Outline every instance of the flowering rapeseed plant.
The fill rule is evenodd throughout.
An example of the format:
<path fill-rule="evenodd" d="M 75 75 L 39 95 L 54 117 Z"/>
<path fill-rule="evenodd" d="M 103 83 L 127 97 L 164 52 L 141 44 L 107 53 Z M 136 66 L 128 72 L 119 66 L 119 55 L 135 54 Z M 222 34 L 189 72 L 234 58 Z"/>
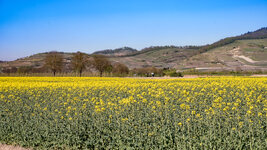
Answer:
<path fill-rule="evenodd" d="M 234 77 L 183 79 L 162 79 L 158 80 L 144 79 L 112 78 L 98 78 L 92 77 L 88 78 L 62 77 L 55 78 L 47 77 L 0 77 L 0 142 L 7 143 L 16 143 L 21 145 L 43 149 L 102 149 L 124 149 L 128 148 L 143 149 L 260 149 L 266 148 L 267 100 L 267 78 Z"/>

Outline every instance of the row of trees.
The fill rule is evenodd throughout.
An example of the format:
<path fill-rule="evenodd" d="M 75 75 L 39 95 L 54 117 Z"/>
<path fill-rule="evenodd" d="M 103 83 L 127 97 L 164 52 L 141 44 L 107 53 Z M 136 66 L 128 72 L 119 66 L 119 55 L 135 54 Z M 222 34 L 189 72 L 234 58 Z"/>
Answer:
<path fill-rule="evenodd" d="M 94 55 L 90 56 L 87 54 L 80 52 L 76 52 L 73 56 L 71 60 L 71 68 L 81 76 L 84 71 L 88 68 L 93 68 L 98 71 L 100 76 L 102 77 L 104 72 L 112 72 L 116 74 L 127 74 L 130 72 L 129 71 L 128 67 L 123 64 L 119 63 L 116 63 L 112 65 L 111 63 L 106 56 L 102 55 Z M 57 72 L 60 72 L 63 68 L 64 67 L 63 56 L 61 53 L 57 52 L 51 52 L 46 55 L 45 62 L 45 67 L 51 70 L 52 71 L 54 76 L 55 76 Z"/>
<path fill-rule="evenodd" d="M 71 58 L 67 57 L 62 53 L 54 51 L 56 52 L 50 52 L 46 54 L 44 61 L 44 65 L 32 66 L 13 67 L 9 68 L 2 69 L 2 72 L 7 74 L 14 73 L 22 74 L 35 73 L 44 73 L 51 72 L 55 77 L 58 72 L 62 72 L 64 73 L 69 72 L 73 72 L 78 73 L 81 77 L 83 72 L 91 72 L 91 71 L 95 72 L 97 71 L 102 78 L 104 71 L 110 75 L 115 76 L 141 76 L 145 77 L 158 76 L 170 75 L 168 76 L 176 75 L 174 70 L 170 70 L 169 68 L 165 68 L 161 69 L 153 67 L 135 68 L 131 70 L 125 65 L 121 63 L 111 63 L 107 57 L 103 55 L 93 54 L 95 55 L 90 55 L 80 52 L 74 53 Z"/>

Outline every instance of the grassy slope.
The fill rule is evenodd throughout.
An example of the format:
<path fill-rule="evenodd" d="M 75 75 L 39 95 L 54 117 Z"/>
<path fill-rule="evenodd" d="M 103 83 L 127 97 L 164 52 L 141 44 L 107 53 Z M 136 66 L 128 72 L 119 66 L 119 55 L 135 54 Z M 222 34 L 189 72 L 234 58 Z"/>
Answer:
<path fill-rule="evenodd" d="M 16 67 L 29 66 L 38 67 L 36 68 L 41 67 L 44 65 L 44 60 L 46 56 L 46 53 L 38 53 L 40 54 L 36 54 L 28 57 L 18 59 L 14 61 L 10 61 L 6 63 L 5 61 L 5 63 L 1 63 L 0 66 L 7 67 Z M 68 62 L 68 60 L 70 60 L 72 56 L 72 53 L 64 53 L 63 58 L 64 58 L 64 62 Z"/>
<path fill-rule="evenodd" d="M 124 57 L 110 57 L 110 60 L 114 62 L 120 62 L 126 64 L 130 68 L 137 68 L 151 66 L 162 68 L 170 67 L 172 68 L 174 67 L 178 69 L 190 68 L 209 67 L 234 69 L 238 67 L 245 68 L 267 68 L 267 47 L 267 39 L 257 39 L 253 40 L 238 40 L 233 43 L 212 49 L 204 53 L 199 54 L 197 49 L 190 49 L 168 48 L 149 51 L 132 56 Z M 30 66 L 41 67 L 44 63 L 45 53 L 41 53 L 43 54 L 38 54 L 6 63 L 0 63 L 0 66 L 11 66 L 15 67 L 26 66 Z M 259 62 L 251 63 L 241 58 L 233 58 L 233 51 L 234 47 L 239 49 L 237 54 L 247 57 L 253 60 Z M 64 53 L 65 62 L 70 61 L 72 54 L 70 53 Z"/>
<path fill-rule="evenodd" d="M 189 68 L 209 67 L 234 69 L 238 67 L 245 68 L 243 67 L 249 68 L 266 67 L 267 49 L 263 47 L 267 47 L 267 39 L 256 39 L 254 40 L 238 40 L 233 43 L 223 46 L 212 49 L 205 53 L 197 54 L 197 50 L 187 49 L 180 49 L 174 48 L 157 50 L 155 51 L 151 51 L 141 54 L 133 56 L 125 57 L 112 57 L 111 60 L 120 62 L 125 64 L 131 68 L 135 68 L 148 66 L 161 67 L 174 67 L 178 69 Z M 233 48 L 238 48 L 237 54 L 240 56 L 245 56 L 255 61 L 260 61 L 255 63 L 251 63 L 241 58 L 233 58 Z"/>
<path fill-rule="evenodd" d="M 221 47 L 219 47 L 212 49 L 207 52 L 191 57 L 189 60 L 185 60 L 182 67 L 186 68 L 201 67 L 224 67 L 228 68 L 243 67 L 261 67 L 265 68 L 267 65 L 267 47 L 267 39 L 257 39 L 253 40 L 239 40 Z M 236 50 L 236 54 L 239 56 L 244 56 L 258 62 L 253 63 L 249 62 L 244 59 L 237 57 L 232 57 L 234 56 L 233 52 L 235 48 Z"/>
<path fill-rule="evenodd" d="M 178 63 L 185 59 L 189 58 L 194 55 L 196 54 L 197 50 L 189 49 L 167 48 L 169 49 L 162 49 L 153 51 L 149 51 L 138 55 L 126 57 L 112 57 L 111 60 L 114 61 L 118 61 L 125 64 L 130 68 L 135 68 L 151 66 L 163 68 L 161 67 L 173 67 L 177 65 L 177 63 Z"/>

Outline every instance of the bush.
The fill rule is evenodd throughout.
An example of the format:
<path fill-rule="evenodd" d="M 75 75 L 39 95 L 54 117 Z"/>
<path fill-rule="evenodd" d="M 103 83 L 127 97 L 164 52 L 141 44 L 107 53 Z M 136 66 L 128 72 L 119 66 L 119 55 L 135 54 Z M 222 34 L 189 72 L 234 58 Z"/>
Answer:
<path fill-rule="evenodd" d="M 180 72 L 176 72 L 176 70 L 168 70 L 164 73 L 168 76 L 173 77 L 183 77 L 183 74 Z"/>

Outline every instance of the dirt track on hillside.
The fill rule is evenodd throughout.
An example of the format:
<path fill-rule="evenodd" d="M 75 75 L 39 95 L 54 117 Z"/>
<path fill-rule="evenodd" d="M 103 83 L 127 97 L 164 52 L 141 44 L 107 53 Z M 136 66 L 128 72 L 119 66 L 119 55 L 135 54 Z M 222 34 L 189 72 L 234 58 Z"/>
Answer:
<path fill-rule="evenodd" d="M 0 150 L 31 150 L 29 149 L 23 148 L 18 146 L 14 146 L 2 144 L 0 144 Z"/>
<path fill-rule="evenodd" d="M 239 53 L 240 47 L 236 47 L 238 48 L 233 48 L 235 49 L 231 50 L 231 52 L 233 56 L 233 58 L 241 58 L 250 63 L 255 63 L 258 61 L 255 61 L 250 58 L 243 55 L 239 55 Z"/>

